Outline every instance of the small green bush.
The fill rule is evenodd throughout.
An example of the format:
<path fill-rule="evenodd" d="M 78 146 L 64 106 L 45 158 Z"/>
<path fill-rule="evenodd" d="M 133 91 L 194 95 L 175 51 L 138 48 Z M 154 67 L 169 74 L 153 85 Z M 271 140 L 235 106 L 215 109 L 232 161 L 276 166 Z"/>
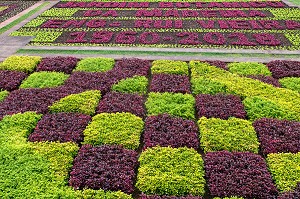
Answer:
<path fill-rule="evenodd" d="M 153 61 L 151 69 L 152 74 L 164 73 L 171 74 L 184 75 L 188 75 L 188 64 L 185 62 L 181 61 L 163 60 L 157 60 Z"/>
<path fill-rule="evenodd" d="M 228 93 L 227 86 L 222 84 L 218 82 L 215 82 L 212 80 L 200 77 L 198 78 L 192 78 L 191 81 L 192 93 L 196 95 L 199 94 L 212 94 L 224 93 Z"/>
<path fill-rule="evenodd" d="M 69 76 L 70 75 L 65 74 L 61 72 L 53 72 L 43 71 L 41 72 L 36 72 L 32 74 L 26 79 L 24 80 L 20 86 L 20 88 L 49 88 L 58 86 L 62 85 Z"/>
<path fill-rule="evenodd" d="M 194 119 L 195 117 L 195 110 L 194 108 L 195 104 L 195 100 L 193 96 L 189 94 L 173 93 L 158 93 L 150 92 L 147 100 L 145 104 L 145 105 L 147 109 L 148 115 L 157 115 L 165 113 L 167 113 L 171 115 L 181 117 L 187 119 Z"/>
<path fill-rule="evenodd" d="M 148 83 L 148 79 L 144 76 L 135 76 L 131 78 L 127 78 L 120 81 L 112 86 L 112 90 L 124 93 L 130 93 L 135 94 L 133 93 L 142 94 L 146 94 L 147 90 Z"/>
<path fill-rule="evenodd" d="M 293 90 L 294 91 L 300 92 L 300 78 L 298 77 L 285 77 L 287 78 L 283 78 L 279 80 L 280 83 L 282 87 Z"/>
<path fill-rule="evenodd" d="M 204 117 L 201 117 L 198 122 L 200 133 L 200 140 L 201 146 L 205 153 L 210 152 L 226 150 L 232 152 L 249 152 L 258 153 L 259 148 L 259 144 L 256 133 L 253 127 L 251 122 L 242 119 L 236 118 L 229 118 L 228 120 L 224 120 L 217 118 L 212 118 L 208 119 Z"/>
<path fill-rule="evenodd" d="M 136 187 L 145 194 L 154 195 L 154 194 L 161 195 L 172 195 L 179 196 L 188 195 L 203 196 L 205 191 L 204 165 L 201 155 L 194 150 L 186 147 L 180 148 L 160 147 L 149 148 L 143 152 L 139 158 L 140 166 L 138 171 Z"/>
<path fill-rule="evenodd" d="M 104 72 L 110 70 L 114 67 L 115 61 L 114 59 L 110 58 L 105 58 L 100 57 L 96 58 L 87 58 L 83 59 L 77 63 L 77 68 L 76 66 L 75 71 L 79 71 L 94 72 Z"/>
<path fill-rule="evenodd" d="M 11 56 L 7 58 L 6 58 L 0 66 L 0 70 L 14 70 L 29 73 L 33 72 L 40 61 L 41 61 L 42 57 L 36 56 Z"/>
<path fill-rule="evenodd" d="M 102 113 L 93 117 L 92 121 L 84 131 L 84 144 L 100 145 L 105 144 L 116 145 L 114 144 L 122 145 L 126 148 L 131 149 L 137 149 L 139 145 L 140 137 L 144 127 L 144 123 L 142 118 L 136 116 L 130 113 Z"/>
<path fill-rule="evenodd" d="M 0 91 L 0 102 L 4 100 L 9 94 L 9 92 L 5 90 L 4 91 Z"/>
<path fill-rule="evenodd" d="M 261 63 L 253 62 L 240 62 L 238 63 L 231 63 L 227 65 L 230 72 L 240 75 L 245 75 L 243 76 L 252 75 L 260 75 L 271 76 L 272 74 L 269 70 L 267 66 Z"/>
<path fill-rule="evenodd" d="M 293 190 L 297 185 L 298 182 L 300 182 L 300 167 L 299 169 L 300 161 L 300 152 L 299 152 L 295 154 L 291 153 L 273 153 L 268 155 L 266 159 L 269 169 L 272 175 L 272 177 L 275 182 L 277 187 L 280 192 L 285 192 Z"/>
<path fill-rule="evenodd" d="M 96 90 L 91 90 L 89 91 L 84 92 L 77 94 L 72 94 L 63 98 L 60 100 L 56 102 L 49 107 L 50 112 L 55 113 L 61 112 L 65 112 L 82 113 L 88 115 L 94 115 L 95 113 L 96 108 L 101 97 L 101 95 L 100 91 Z"/>

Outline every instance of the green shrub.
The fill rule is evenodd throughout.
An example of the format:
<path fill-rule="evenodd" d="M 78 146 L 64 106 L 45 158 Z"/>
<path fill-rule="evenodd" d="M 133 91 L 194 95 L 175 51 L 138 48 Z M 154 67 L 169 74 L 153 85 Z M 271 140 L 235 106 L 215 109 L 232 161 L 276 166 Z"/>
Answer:
<path fill-rule="evenodd" d="M 194 105 L 195 107 L 195 100 L 193 96 L 189 94 L 173 93 L 158 93 L 150 92 L 147 100 L 145 104 L 145 105 L 147 109 L 148 115 L 158 115 L 163 113 L 167 113 L 171 115 L 181 117 L 187 119 L 193 119 L 195 118 L 194 113 L 195 115 Z"/>
<path fill-rule="evenodd" d="M 205 153 L 210 152 L 226 150 L 232 152 L 236 151 L 239 152 L 244 152 L 248 151 L 249 152 L 258 153 L 259 148 L 259 144 L 256 133 L 252 125 L 252 123 L 246 120 L 235 118 L 229 118 L 228 120 L 224 120 L 217 118 L 212 118 L 208 119 L 204 117 L 201 117 L 198 122 L 200 133 L 200 140 L 201 146 Z"/>
<path fill-rule="evenodd" d="M 20 88 L 49 88 L 58 86 L 62 85 L 69 76 L 70 75 L 65 74 L 61 72 L 53 72 L 43 71 L 41 72 L 36 72 L 32 74 L 26 79 L 24 80 L 20 86 Z"/>
<path fill-rule="evenodd" d="M 91 90 L 89 91 L 84 92 L 77 94 L 72 94 L 63 98 L 60 100 L 56 102 L 49 107 L 50 112 L 55 113 L 62 112 L 66 112 L 81 113 L 89 115 L 94 115 L 95 113 L 96 108 L 101 97 L 101 95 L 100 91 L 96 90 Z"/>
<path fill-rule="evenodd" d="M 0 102 L 4 100 L 9 94 L 9 92 L 5 90 L 4 91 L 0 91 Z"/>
<path fill-rule="evenodd" d="M 280 83 L 282 87 L 293 90 L 294 91 L 300 92 L 300 78 L 298 77 L 285 77 L 287 78 L 283 78 L 279 80 Z"/>
<path fill-rule="evenodd" d="M 120 191 L 114 192 L 111 191 L 97 190 L 86 189 L 82 191 L 81 190 L 77 190 L 74 198 L 79 199 L 133 199 L 131 195 L 128 195 Z"/>
<path fill-rule="evenodd" d="M 196 95 L 199 94 L 213 94 L 224 93 L 228 93 L 227 86 L 209 79 L 205 79 L 205 78 L 200 77 L 198 78 L 192 78 L 191 81 L 192 93 Z"/>
<path fill-rule="evenodd" d="M 124 93 L 131 93 L 146 94 L 148 85 L 148 80 L 146 77 L 142 76 L 135 76 L 131 78 L 127 78 L 120 81 L 112 86 L 112 90 Z"/>
<path fill-rule="evenodd" d="M 231 63 L 227 65 L 228 68 L 230 72 L 240 75 L 246 75 L 244 76 L 251 75 L 260 75 L 271 76 L 272 74 L 267 67 L 267 66 L 261 63 L 253 62 L 241 62 L 237 63 Z"/>
<path fill-rule="evenodd" d="M 105 144 L 116 145 L 114 144 L 122 145 L 126 148 L 131 149 L 137 149 L 139 145 L 140 137 L 144 127 L 144 123 L 142 118 L 136 116 L 130 113 L 102 113 L 93 117 L 92 121 L 84 131 L 84 144 L 100 145 Z"/>
<path fill-rule="evenodd" d="M 291 153 L 273 153 L 268 155 L 266 159 L 269 169 L 272 175 L 272 177 L 275 182 L 277 187 L 280 192 L 284 192 L 293 190 L 297 185 L 298 182 L 300 182 L 300 167 L 299 169 L 300 161 L 300 152 L 299 152 L 295 154 Z"/>
<path fill-rule="evenodd" d="M 0 66 L 0 70 L 14 70 L 23 72 L 30 73 L 34 71 L 38 63 L 41 61 L 42 57 L 36 56 L 11 56 L 7 58 L 6 58 Z"/>
<path fill-rule="evenodd" d="M 110 58 L 105 58 L 100 57 L 96 58 L 87 58 L 83 59 L 77 63 L 77 68 L 76 66 L 75 71 L 79 71 L 94 72 L 104 72 L 110 70 L 114 67 L 115 62 L 114 59 Z"/>
<path fill-rule="evenodd" d="M 149 148 L 143 152 L 139 158 L 140 166 L 138 171 L 136 187 L 145 194 L 170 195 L 180 196 L 185 195 L 204 195 L 205 190 L 204 165 L 201 155 L 194 150 L 186 147 L 180 148 L 160 147 Z"/>
<path fill-rule="evenodd" d="M 164 73 L 171 74 L 184 75 L 188 75 L 188 64 L 185 62 L 181 61 L 163 60 L 154 60 L 152 64 L 151 71 L 153 74 Z"/>

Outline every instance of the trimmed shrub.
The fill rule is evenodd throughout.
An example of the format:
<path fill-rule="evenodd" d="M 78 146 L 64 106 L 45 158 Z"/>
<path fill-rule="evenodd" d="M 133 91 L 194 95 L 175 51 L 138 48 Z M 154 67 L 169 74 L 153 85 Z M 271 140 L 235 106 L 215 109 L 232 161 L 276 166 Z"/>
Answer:
<path fill-rule="evenodd" d="M 273 85 L 275 87 L 281 87 L 280 83 L 279 83 L 278 79 L 276 79 L 270 76 L 258 75 L 248 75 L 247 77 L 249 78 L 258 80 L 265 83 Z"/>
<path fill-rule="evenodd" d="M 153 75 L 152 80 L 150 86 L 150 91 L 153 92 L 165 92 L 184 93 L 191 93 L 190 90 L 190 82 L 188 76 L 184 75 L 180 75 L 160 74 L 156 74 L 158 75 Z"/>
<path fill-rule="evenodd" d="M 84 136 L 84 144 L 100 145 L 105 144 L 113 145 L 115 144 L 124 146 L 124 148 L 133 149 L 137 149 L 139 145 L 140 137 L 144 127 L 144 123 L 142 119 L 132 114 L 128 113 L 102 113 L 93 117 L 92 121 L 83 132 Z"/>
<path fill-rule="evenodd" d="M 134 77 L 121 80 L 117 83 L 113 85 L 111 89 L 112 91 L 116 91 L 124 93 L 137 94 L 146 94 L 147 90 L 148 83 L 148 79 L 144 76 L 134 76 Z"/>
<path fill-rule="evenodd" d="M 171 74 L 184 75 L 188 75 L 188 64 L 185 62 L 181 61 L 163 60 L 156 60 L 152 62 L 152 65 L 151 70 L 152 74 L 164 73 Z"/>
<path fill-rule="evenodd" d="M 214 117 L 216 118 L 227 119 L 230 117 L 235 117 L 245 119 L 246 117 L 246 113 L 244 109 L 244 107 L 241 100 L 238 96 L 230 95 L 223 95 L 219 94 L 214 96 L 214 95 L 201 94 L 196 96 L 196 104 L 197 114 L 199 118 L 203 116 L 209 118 Z"/>
<path fill-rule="evenodd" d="M 94 189 L 100 189 L 114 191 L 118 191 L 120 190 L 126 193 L 133 193 L 134 189 L 135 170 L 138 164 L 137 157 L 137 152 L 130 150 L 124 149 L 119 146 L 105 146 L 93 147 L 90 145 L 84 145 L 79 151 L 77 156 L 74 161 L 74 164 L 70 173 L 69 185 L 77 189 L 89 188 Z"/>
<path fill-rule="evenodd" d="M 211 94 L 228 93 L 228 89 L 227 86 L 216 81 L 215 81 L 201 77 L 195 78 L 192 77 L 191 80 L 192 93 L 196 95 L 199 94 Z"/>
<path fill-rule="evenodd" d="M 295 199 L 300 198 L 300 183 L 298 183 L 298 185 L 294 191 L 284 193 L 280 195 L 277 199 Z"/>
<path fill-rule="evenodd" d="M 207 63 L 212 66 L 215 66 L 222 69 L 227 70 L 227 63 L 226 62 L 215 60 L 217 61 L 204 61 Z"/>
<path fill-rule="evenodd" d="M 10 91 L 17 89 L 20 84 L 27 76 L 27 74 L 23 72 L 13 71 L 1 71 L 0 69 L 0 91 L 1 89 L 5 90 Z"/>
<path fill-rule="evenodd" d="M 282 86 L 282 87 L 293 90 L 294 91 L 300 92 L 300 78 L 298 77 L 285 77 L 287 78 L 283 78 L 279 80 L 279 81 Z"/>
<path fill-rule="evenodd" d="M 275 186 L 273 183 L 272 178 L 269 172 L 266 164 L 264 160 L 261 156 L 247 152 L 240 152 L 232 153 L 225 151 L 220 152 L 215 152 L 207 153 L 205 157 L 205 168 L 208 187 L 212 196 L 222 197 L 226 197 L 235 196 L 247 198 L 254 198 L 258 199 L 275 198 L 278 194 Z"/>
<path fill-rule="evenodd" d="M 267 66 L 272 73 L 272 76 L 277 79 L 279 79 L 285 77 L 300 77 L 300 62 L 298 61 L 289 61 L 283 60 L 285 61 L 279 60 L 275 60 L 277 61 L 272 61 L 267 64 Z"/>
<path fill-rule="evenodd" d="M 0 102 L 2 102 L 9 94 L 9 92 L 7 91 L 0 91 Z"/>
<path fill-rule="evenodd" d="M 138 76 L 148 76 L 149 70 L 151 65 L 149 60 L 146 60 L 134 58 L 126 59 L 128 58 L 124 58 L 121 60 L 116 62 L 116 66 L 111 70 L 112 73 L 116 75 L 116 76 L 119 80 L 131 77 Z"/>
<path fill-rule="evenodd" d="M 145 115 L 144 104 L 145 100 L 144 97 L 138 95 L 132 94 L 128 94 L 113 92 L 109 93 L 107 93 L 100 102 L 97 108 L 97 113 L 105 113 L 105 112 L 109 113 L 124 112 L 128 112 L 136 115 L 140 117 L 144 117 Z"/>
<path fill-rule="evenodd" d="M 201 146 L 205 153 L 209 152 L 226 150 L 229 151 L 249 152 L 258 153 L 259 149 L 259 143 L 256 134 L 251 122 L 244 120 L 236 118 L 230 118 L 227 120 L 223 120 L 215 118 L 208 119 L 202 116 L 198 122 L 199 127 L 200 131 L 200 140 Z"/>
<path fill-rule="evenodd" d="M 162 196 L 154 195 L 148 196 L 144 194 L 141 194 L 139 197 L 139 199 L 202 199 L 202 197 L 200 196 L 184 196 L 180 197 L 174 196 Z"/>
<path fill-rule="evenodd" d="M 101 97 L 101 95 L 100 91 L 94 90 L 90 90 L 92 91 L 88 91 L 77 94 L 72 94 L 61 99 L 50 106 L 49 109 L 52 113 L 63 112 L 67 112 L 80 113 L 88 115 L 94 115 L 98 103 Z"/>
<path fill-rule="evenodd" d="M 155 147 L 153 148 L 149 148 L 141 154 L 139 158 L 140 166 L 138 171 L 136 187 L 141 191 L 146 194 L 168 195 L 181 196 L 187 195 L 189 194 L 195 196 L 203 196 L 205 191 L 205 184 L 203 162 L 201 155 L 197 153 L 194 149 L 184 148 Z"/>
<path fill-rule="evenodd" d="M 47 88 L 56 87 L 62 85 L 69 76 L 69 75 L 59 72 L 53 72 L 44 71 L 40 72 L 36 72 L 32 74 L 26 79 L 24 80 L 20 86 L 20 88 Z"/>
<path fill-rule="evenodd" d="M 47 71 L 58 72 L 62 72 L 68 74 L 70 74 L 75 67 L 78 61 L 78 58 L 72 57 L 64 57 L 58 56 L 56 57 L 49 57 L 43 58 L 41 62 L 39 63 L 37 67 L 37 71 Z"/>
<path fill-rule="evenodd" d="M 291 153 L 274 153 L 268 154 L 267 158 L 266 159 L 268 166 L 274 180 L 279 191 L 282 192 L 290 191 L 296 187 L 298 182 L 300 182 L 300 171 L 299 167 L 300 163 L 300 152 L 299 152 L 295 154 Z"/>
<path fill-rule="evenodd" d="M 261 63 L 253 62 L 242 62 L 236 63 L 229 63 L 227 66 L 229 71 L 236 74 L 241 75 L 261 75 L 270 76 L 272 75 L 267 66 Z"/>
<path fill-rule="evenodd" d="M 98 57 L 96 58 L 85 58 L 81 60 L 77 63 L 77 68 L 76 66 L 75 71 L 96 72 L 104 72 L 110 70 L 114 67 L 115 62 L 114 59 L 110 58 L 106 58 Z"/>
<path fill-rule="evenodd" d="M 14 70 L 22 72 L 30 73 L 34 71 L 38 63 L 41 61 L 42 57 L 36 56 L 14 56 L 16 55 L 6 58 L 0 66 L 0 70 Z"/>
<path fill-rule="evenodd" d="M 176 148 L 182 147 L 187 146 L 185 147 L 194 148 L 196 151 L 199 147 L 198 132 L 197 126 L 194 121 L 190 120 L 184 120 L 181 118 L 176 118 L 165 114 L 161 115 L 148 117 L 145 122 L 145 128 L 144 137 L 143 141 L 144 141 L 144 149 L 151 147 L 157 146 L 157 145 L 165 147 L 170 146 Z"/>
<path fill-rule="evenodd" d="M 156 93 L 150 92 L 147 100 L 145 104 L 145 105 L 147 109 L 148 115 L 157 115 L 165 113 L 167 113 L 171 115 L 181 117 L 187 119 L 193 119 L 195 118 L 194 113 L 195 115 L 194 105 L 195 107 L 195 100 L 192 95 L 188 94 L 174 93 Z"/>

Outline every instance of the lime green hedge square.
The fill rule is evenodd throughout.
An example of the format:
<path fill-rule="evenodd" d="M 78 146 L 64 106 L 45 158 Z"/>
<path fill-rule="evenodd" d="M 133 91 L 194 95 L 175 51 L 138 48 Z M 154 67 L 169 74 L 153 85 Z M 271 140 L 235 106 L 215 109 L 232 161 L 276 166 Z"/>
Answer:
<path fill-rule="evenodd" d="M 146 94 L 148 85 L 148 79 L 144 76 L 135 76 L 131 78 L 127 78 L 120 81 L 112 86 L 112 90 L 124 93 L 129 93 L 136 94 L 134 93 L 141 94 Z"/>
<path fill-rule="evenodd" d="M 185 147 L 181 148 L 159 147 L 149 148 L 141 154 L 139 159 L 140 165 L 138 171 L 136 187 L 145 194 L 152 195 L 172 195 L 179 196 L 188 195 L 203 196 L 205 191 L 204 166 L 204 162 L 200 154 L 198 154 L 196 150 Z"/>
<path fill-rule="evenodd" d="M 240 62 L 238 63 L 231 63 L 227 65 L 229 71 L 236 74 L 241 75 L 260 75 L 271 76 L 272 74 L 269 70 L 267 66 L 261 63 L 253 62 Z"/>
<path fill-rule="evenodd" d="M 75 69 L 75 71 L 96 72 L 104 72 L 110 70 L 114 67 L 115 61 L 114 59 L 110 58 L 105 58 L 99 57 L 97 58 L 87 58 L 83 59 L 77 63 L 77 65 Z"/>
<path fill-rule="evenodd" d="M 0 91 L 0 102 L 4 100 L 9 94 L 9 92 L 5 90 L 4 91 Z"/>
<path fill-rule="evenodd" d="M 229 93 L 229 92 L 226 85 L 223 84 L 216 81 L 215 81 L 201 77 L 193 78 L 192 76 L 191 81 L 192 93 L 196 95 L 199 94 L 213 94 L 211 95 L 222 93 Z"/>
<path fill-rule="evenodd" d="M 14 70 L 29 73 L 33 72 L 40 61 L 41 61 L 42 57 L 36 56 L 11 56 L 7 58 L 6 58 L 0 66 L 0 70 Z"/>
<path fill-rule="evenodd" d="M 181 61 L 163 60 L 157 60 L 153 61 L 151 69 L 152 74 L 166 73 L 169 74 L 186 75 L 188 75 L 188 64 L 185 62 Z"/>
<path fill-rule="evenodd" d="M 285 78 L 279 79 L 279 81 L 282 87 L 295 91 L 300 92 L 300 77 L 287 77 Z"/>

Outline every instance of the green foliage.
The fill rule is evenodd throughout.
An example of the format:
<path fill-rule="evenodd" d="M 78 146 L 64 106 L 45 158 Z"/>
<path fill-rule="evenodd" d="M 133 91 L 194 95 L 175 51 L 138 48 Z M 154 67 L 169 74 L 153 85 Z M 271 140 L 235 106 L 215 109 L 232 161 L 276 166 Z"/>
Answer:
<path fill-rule="evenodd" d="M 284 192 L 293 190 L 297 185 L 298 182 L 300 182 L 300 167 L 299 169 L 300 161 L 300 152 L 299 152 L 295 154 L 291 153 L 279 153 L 277 154 L 273 153 L 268 155 L 266 159 L 269 169 L 272 175 L 272 177 L 275 182 L 277 187 L 280 192 Z"/>
<path fill-rule="evenodd" d="M 287 39 L 294 45 L 292 46 L 300 46 L 300 34 L 294 33 L 295 34 L 291 33 L 286 33 L 284 34 Z"/>
<path fill-rule="evenodd" d="M 74 8 L 52 8 L 48 10 L 47 10 L 41 14 L 41 16 L 45 16 L 62 17 L 70 17 L 78 11 L 80 9 Z"/>
<path fill-rule="evenodd" d="M 148 79 L 144 76 L 135 76 L 131 78 L 127 78 L 120 81 L 112 86 L 112 90 L 124 93 L 133 93 L 142 94 L 146 94 L 147 90 L 148 83 Z"/>
<path fill-rule="evenodd" d="M 148 115 L 158 115 L 163 113 L 167 113 L 171 115 L 181 117 L 187 119 L 193 119 L 195 118 L 194 113 L 195 115 L 194 105 L 195 107 L 195 100 L 193 96 L 189 94 L 173 93 L 158 93 L 150 92 L 147 100 L 145 104 L 145 105 L 147 109 Z"/>
<path fill-rule="evenodd" d="M 0 102 L 4 100 L 9 94 L 9 92 L 5 90 L 4 91 L 0 91 Z"/>
<path fill-rule="evenodd" d="M 32 34 L 36 37 L 31 40 L 33 42 L 40 42 L 51 43 L 55 41 L 62 33 L 63 32 L 53 32 L 41 31 L 37 31 L 39 32 L 35 32 Z"/>
<path fill-rule="evenodd" d="M 61 72 L 53 72 L 43 71 L 41 72 L 36 72 L 32 74 L 26 79 L 24 80 L 20 86 L 20 88 L 49 88 L 58 86 L 62 85 L 69 76 L 70 75 L 65 74 Z"/>
<path fill-rule="evenodd" d="M 267 66 L 261 63 L 253 62 L 240 62 L 238 63 L 232 63 L 228 64 L 228 68 L 230 72 L 241 75 L 260 75 L 271 76 L 272 74 L 267 67 Z"/>
<path fill-rule="evenodd" d="M 36 56 L 11 56 L 7 58 L 6 58 L 0 66 L 0 70 L 14 70 L 23 72 L 30 73 L 34 71 L 38 63 L 41 61 L 42 57 Z"/>
<path fill-rule="evenodd" d="M 228 93 L 226 85 L 224 85 L 218 82 L 200 77 L 198 78 L 192 78 L 191 81 L 192 93 L 196 95 L 199 94 L 213 94 L 224 93 Z"/>
<path fill-rule="evenodd" d="M 133 199 L 131 195 L 128 195 L 120 191 L 114 192 L 109 191 L 105 192 L 104 190 L 96 190 L 86 189 L 82 191 L 77 189 L 75 198 L 78 199 Z"/>
<path fill-rule="evenodd" d="M 224 120 L 217 118 L 212 118 L 208 119 L 204 117 L 201 117 L 198 122 L 200 133 L 200 140 L 201 146 L 205 153 L 210 152 L 226 150 L 232 152 L 236 151 L 239 152 L 244 152 L 248 151 L 249 152 L 258 153 L 259 148 L 259 144 L 256 133 L 252 125 L 252 123 L 246 120 L 235 118 L 229 118 L 228 120 Z"/>
<path fill-rule="evenodd" d="M 151 70 L 153 74 L 164 73 L 171 74 L 184 75 L 188 75 L 188 64 L 185 62 L 181 61 L 163 60 L 157 60 L 153 61 Z"/>
<path fill-rule="evenodd" d="M 110 70 L 114 67 L 115 61 L 114 59 L 110 58 L 105 58 L 100 57 L 96 58 L 87 58 L 83 59 L 77 63 L 77 68 L 76 66 L 75 71 L 79 71 L 94 72 L 104 72 Z"/>
<path fill-rule="evenodd" d="M 298 77 L 286 77 L 279 80 L 279 81 L 282 87 L 293 90 L 299 92 L 300 92 L 300 78 Z"/>
<path fill-rule="evenodd" d="M 144 123 L 142 119 L 130 113 L 102 113 L 93 117 L 92 121 L 84 131 L 84 144 L 100 145 L 105 144 L 116 145 L 114 144 L 122 145 L 126 148 L 131 149 L 137 149 L 139 145 L 140 137 L 144 127 Z"/>
<path fill-rule="evenodd" d="M 159 147 L 149 148 L 141 154 L 139 159 L 140 165 L 138 172 L 136 187 L 145 194 L 170 195 L 180 196 L 185 195 L 196 195 L 194 196 L 204 195 L 205 190 L 204 165 L 201 155 L 194 150 L 186 147 L 182 148 Z"/>
<path fill-rule="evenodd" d="M 269 10 L 273 15 L 276 19 L 291 19 L 300 18 L 300 10 L 297 8 L 283 8 L 279 9 L 273 8 L 274 9 L 269 9 Z"/>
<path fill-rule="evenodd" d="M 53 105 L 49 107 L 49 109 L 52 113 L 65 112 L 81 113 L 89 115 L 94 115 L 95 113 L 96 108 L 101 97 L 101 95 L 100 91 L 96 90 L 91 90 L 89 91 L 84 92 L 77 94 L 72 94 L 63 98 L 60 100 L 52 104 Z"/>

